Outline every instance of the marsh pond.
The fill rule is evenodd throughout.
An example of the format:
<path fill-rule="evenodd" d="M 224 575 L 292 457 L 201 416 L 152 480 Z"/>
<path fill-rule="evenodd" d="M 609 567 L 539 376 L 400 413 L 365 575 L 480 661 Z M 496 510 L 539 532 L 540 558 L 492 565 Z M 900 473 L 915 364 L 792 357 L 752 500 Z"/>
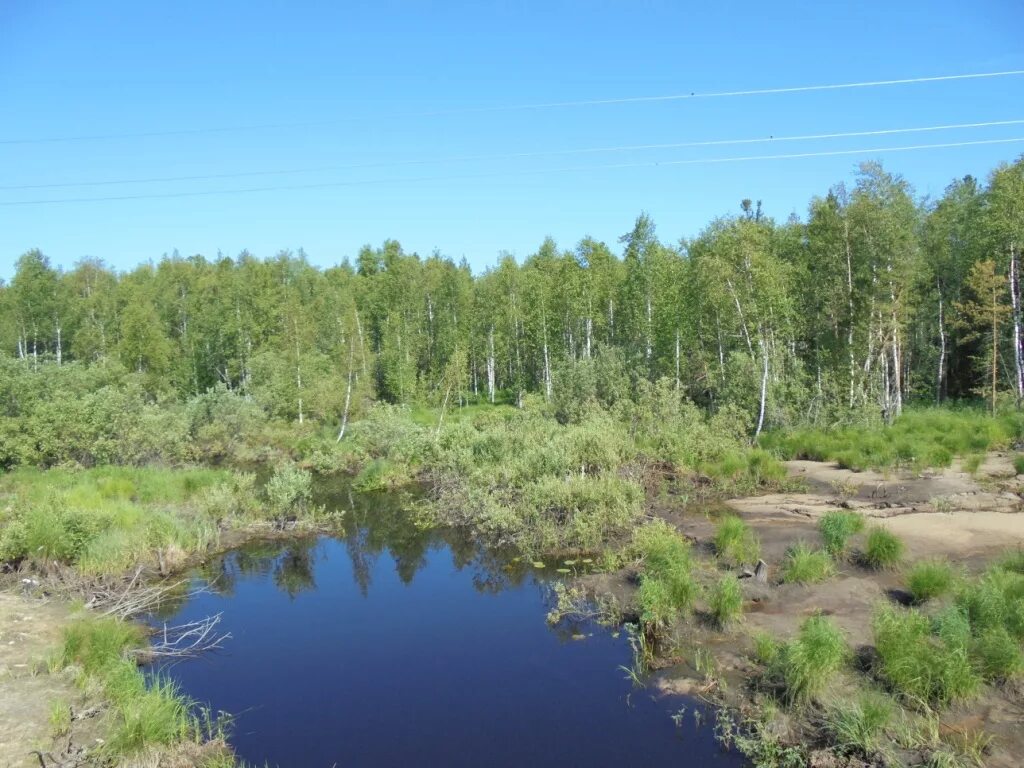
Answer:
<path fill-rule="evenodd" d="M 222 650 L 163 668 L 193 700 L 233 715 L 230 743 L 246 764 L 309 767 L 426 765 L 449 766 L 742 766 L 740 755 L 723 751 L 713 738 L 712 713 L 692 699 L 662 695 L 627 678 L 633 656 L 627 632 L 585 619 L 548 623 L 554 584 L 565 576 L 554 562 L 544 568 L 482 549 L 456 532 L 418 530 L 409 518 L 410 499 L 399 494 L 354 494 L 342 486 L 321 490 L 321 503 L 345 511 L 343 531 L 337 535 L 251 544 L 210 561 L 196 581 L 209 587 L 159 618 L 176 623 L 222 613 L 222 630 L 232 633 Z"/>

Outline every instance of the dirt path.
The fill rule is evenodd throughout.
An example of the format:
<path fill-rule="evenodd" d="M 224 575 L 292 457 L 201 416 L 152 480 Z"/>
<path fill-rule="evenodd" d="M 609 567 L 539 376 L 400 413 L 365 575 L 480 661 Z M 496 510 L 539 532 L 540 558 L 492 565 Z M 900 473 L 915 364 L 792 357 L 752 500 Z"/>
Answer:
<path fill-rule="evenodd" d="M 59 645 L 61 629 L 69 620 L 69 611 L 66 605 L 25 598 L 17 594 L 0 591 L 0 768 L 20 768 L 39 765 L 38 759 L 32 753 L 32 749 L 57 754 L 67 751 L 69 736 L 56 738 L 50 722 L 51 710 L 57 701 L 76 708 L 83 696 L 65 676 L 47 674 L 45 659 Z M 74 744 L 82 744 L 91 725 L 84 723 L 74 729 Z"/>

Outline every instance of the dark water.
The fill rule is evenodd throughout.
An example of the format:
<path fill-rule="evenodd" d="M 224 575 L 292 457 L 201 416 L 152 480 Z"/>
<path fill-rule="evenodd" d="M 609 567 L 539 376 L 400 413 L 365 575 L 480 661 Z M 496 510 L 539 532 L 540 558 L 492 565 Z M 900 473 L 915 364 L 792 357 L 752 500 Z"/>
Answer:
<path fill-rule="evenodd" d="M 695 724 L 695 702 L 634 687 L 619 667 L 632 661 L 627 635 L 586 622 L 550 627 L 544 619 L 551 604 L 551 582 L 530 567 L 482 551 L 454 534 L 419 532 L 409 523 L 408 500 L 395 496 L 353 497 L 345 493 L 326 502 L 348 510 L 345 536 L 244 547 L 211 564 L 216 590 L 193 598 L 167 619 L 174 623 L 223 612 L 223 628 L 233 634 L 223 652 L 177 664 L 167 670 L 193 699 L 236 715 L 231 741 L 239 756 L 251 763 L 315 768 L 335 766 L 740 766 L 743 761 L 716 746 L 710 725 Z M 677 724 L 671 717 L 686 707 Z"/>

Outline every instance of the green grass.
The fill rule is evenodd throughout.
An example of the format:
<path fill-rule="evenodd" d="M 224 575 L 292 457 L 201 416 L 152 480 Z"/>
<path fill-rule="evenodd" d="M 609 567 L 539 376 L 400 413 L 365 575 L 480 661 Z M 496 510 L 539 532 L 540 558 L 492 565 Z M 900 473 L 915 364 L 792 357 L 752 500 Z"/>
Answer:
<path fill-rule="evenodd" d="M 842 466 L 853 470 L 882 469 L 902 466 L 916 469 L 948 467 L 956 456 L 976 455 L 991 450 L 1006 449 L 1024 436 L 1024 414 L 1011 409 L 993 416 L 982 408 L 968 407 L 956 408 L 946 407 L 909 408 L 890 426 L 875 424 L 848 426 L 832 430 L 800 429 L 765 433 L 760 440 L 760 446 L 786 459 L 806 459 L 837 462 Z"/>
<path fill-rule="evenodd" d="M 1024 474 L 1024 454 L 1018 453 L 1013 458 L 1012 463 L 1015 471 L 1017 475 Z"/>
<path fill-rule="evenodd" d="M 865 566 L 874 570 L 894 569 L 899 565 L 903 558 L 905 547 L 901 539 L 883 527 L 873 527 L 868 534 L 864 550 L 861 555 L 861 561 Z"/>
<path fill-rule="evenodd" d="M 743 596 L 739 581 L 735 576 L 726 573 L 713 587 L 708 598 L 709 610 L 716 625 L 720 628 L 724 628 L 740 618 L 743 611 Z"/>
<path fill-rule="evenodd" d="M 998 562 L 998 567 L 1004 570 L 1020 574 L 1024 574 L 1024 549 L 1019 548 L 1006 553 Z"/>
<path fill-rule="evenodd" d="M 878 610 L 873 620 L 874 640 L 879 659 L 877 673 L 894 693 L 901 696 L 910 703 L 942 706 L 974 698 L 982 681 L 971 662 L 961 631 L 954 627 L 935 627 L 929 618 L 914 609 L 905 610 L 886 604 Z"/>
<path fill-rule="evenodd" d="M 873 692 L 862 692 L 855 700 L 834 705 L 826 712 L 825 729 L 835 746 L 844 754 L 852 753 L 865 757 L 870 757 L 886 749 L 888 745 L 885 736 L 885 730 L 895 716 L 896 708 L 895 704 L 889 697 Z"/>
<path fill-rule="evenodd" d="M 945 594 L 951 590 L 954 582 L 954 571 L 947 561 L 935 559 L 916 563 L 907 574 L 906 580 L 907 588 L 911 595 L 914 602 L 920 604 L 941 596 Z"/>
<path fill-rule="evenodd" d="M 134 654 L 144 643 L 142 630 L 136 625 L 113 618 L 91 616 L 78 619 L 65 628 L 62 645 L 53 663 L 57 669 L 69 668 L 75 670 L 79 684 L 84 687 L 99 686 L 112 707 L 112 733 L 101 749 L 107 757 L 118 758 L 135 755 L 151 747 L 173 745 L 183 741 L 202 743 L 218 726 L 208 716 L 204 716 L 191 701 L 181 695 L 176 686 L 168 680 L 156 678 L 148 682 L 134 660 Z"/>
<path fill-rule="evenodd" d="M 699 592 L 699 587 L 692 573 L 692 562 L 689 543 L 665 523 L 658 521 L 642 527 L 635 532 L 632 547 L 639 559 L 641 570 L 641 582 L 637 597 L 641 621 L 644 625 L 656 630 L 664 629 L 679 617 L 691 611 Z"/>
<path fill-rule="evenodd" d="M 828 553 L 824 551 L 814 550 L 804 541 L 799 541 L 787 550 L 781 569 L 783 581 L 789 583 L 811 584 L 823 582 L 835 574 L 836 570 L 834 562 Z"/>
<path fill-rule="evenodd" d="M 795 639 L 779 648 L 770 666 L 771 673 L 780 680 L 784 687 L 786 699 L 792 703 L 805 702 L 818 697 L 829 685 L 848 659 L 849 649 L 843 634 L 831 620 L 819 615 L 810 617 L 803 622 Z"/>
<path fill-rule="evenodd" d="M 760 543 L 755 533 L 742 518 L 732 515 L 728 515 L 719 520 L 714 539 L 715 554 L 724 562 L 734 565 L 747 563 L 752 564 L 760 557 Z"/>
<path fill-rule="evenodd" d="M 826 550 L 833 558 L 840 559 L 847 556 L 850 538 L 864 529 L 864 519 L 859 513 L 842 510 L 835 510 L 825 513 L 819 521 L 819 530 L 824 541 Z"/>

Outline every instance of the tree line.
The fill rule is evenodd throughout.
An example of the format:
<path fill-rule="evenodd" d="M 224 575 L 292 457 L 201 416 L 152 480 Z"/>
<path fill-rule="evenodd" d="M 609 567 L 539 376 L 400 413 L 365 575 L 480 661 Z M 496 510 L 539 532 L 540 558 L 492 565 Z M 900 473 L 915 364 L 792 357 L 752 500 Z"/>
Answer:
<path fill-rule="evenodd" d="M 894 418 L 908 401 L 984 396 L 995 408 L 1000 397 L 1024 398 L 1024 361 L 1020 277 L 1024 229 L 1024 158 L 993 170 L 985 184 L 970 176 L 952 182 L 939 200 L 919 200 L 908 183 L 875 163 L 864 163 L 851 186 L 839 184 L 811 200 L 806 217 L 777 222 L 745 199 L 737 214 L 714 219 L 696 238 L 664 243 L 645 213 L 619 241 L 621 252 L 588 237 L 566 250 L 548 238 L 522 264 L 505 254 L 495 266 L 476 276 L 465 261 L 406 253 L 396 240 L 361 249 L 354 261 L 319 270 L 301 253 L 282 252 L 271 258 L 172 256 L 119 273 L 92 257 L 58 270 L 36 249 L 19 257 L 13 278 L 0 288 L 0 350 L 27 366 L 57 365 L 120 366 L 140 380 L 152 399 L 185 399 L 219 387 L 250 398 L 276 418 L 344 421 L 373 398 L 404 403 L 520 402 L 528 396 L 565 402 L 607 397 L 606 392 L 659 380 L 711 411 L 730 403 L 747 415 L 752 433 L 770 426 L 841 420 L 857 413 Z"/>

